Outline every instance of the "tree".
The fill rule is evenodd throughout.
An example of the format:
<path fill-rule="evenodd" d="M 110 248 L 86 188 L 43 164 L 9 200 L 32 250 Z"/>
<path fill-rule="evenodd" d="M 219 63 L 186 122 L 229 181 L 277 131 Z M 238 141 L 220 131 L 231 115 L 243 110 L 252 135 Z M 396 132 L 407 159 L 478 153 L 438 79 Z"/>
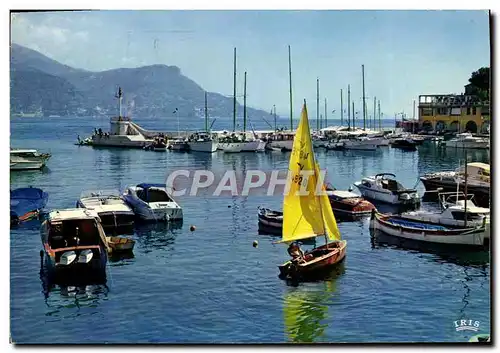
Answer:
<path fill-rule="evenodd" d="M 489 100 L 490 78 L 490 67 L 481 67 L 480 69 L 472 73 L 469 79 L 470 84 L 469 89 L 470 94 L 476 95 L 482 100 Z"/>

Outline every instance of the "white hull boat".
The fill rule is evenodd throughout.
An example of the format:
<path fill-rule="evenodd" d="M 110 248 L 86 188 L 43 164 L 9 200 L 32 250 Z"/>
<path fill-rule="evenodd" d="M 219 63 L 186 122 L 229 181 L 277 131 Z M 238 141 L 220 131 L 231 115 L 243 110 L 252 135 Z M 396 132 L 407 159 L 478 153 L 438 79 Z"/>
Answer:
<path fill-rule="evenodd" d="M 265 150 L 266 143 L 259 139 L 258 139 L 251 141 L 243 142 L 243 145 L 242 152 L 261 152 Z"/>
<path fill-rule="evenodd" d="M 242 142 L 227 142 L 225 143 L 220 143 L 219 145 L 219 149 L 220 149 L 225 153 L 237 153 L 241 152 L 244 146 L 244 143 Z"/>
<path fill-rule="evenodd" d="M 40 153 L 34 149 L 10 149 L 10 170 L 35 170 L 43 168 L 46 164 L 51 155 L 49 154 Z"/>
<path fill-rule="evenodd" d="M 484 246 L 487 232 L 486 227 L 455 228 L 451 228 L 422 221 L 413 220 L 404 216 L 385 215 L 374 211 L 370 221 L 370 227 L 391 236 L 429 243 L 450 244 L 476 246 Z"/>
<path fill-rule="evenodd" d="M 376 142 L 369 138 L 363 137 L 359 137 L 361 138 L 345 140 L 344 144 L 344 148 L 350 150 L 372 150 L 370 151 L 376 150 L 378 145 L 377 142 Z"/>
<path fill-rule="evenodd" d="M 216 152 L 217 150 L 218 145 L 216 141 L 212 140 L 203 140 L 201 141 L 192 141 L 188 142 L 189 147 L 191 151 L 197 152 L 201 152 L 212 153 Z"/>
<path fill-rule="evenodd" d="M 467 133 L 457 134 L 457 137 L 450 140 L 444 142 L 446 147 L 453 148 L 476 149 L 489 149 L 489 140 L 485 138 L 475 137 L 471 135 L 473 134 Z"/>
<path fill-rule="evenodd" d="M 76 205 L 79 208 L 83 208 L 91 210 L 98 214 L 104 228 L 115 227 L 117 228 L 122 227 L 128 227 L 134 224 L 135 215 L 133 211 L 121 197 L 120 193 L 117 191 L 91 191 L 82 193 L 82 194 Z"/>
<path fill-rule="evenodd" d="M 364 197 L 374 200 L 397 205 L 416 205 L 420 203 L 420 199 L 416 190 L 411 189 L 407 189 L 394 179 L 396 175 L 389 173 L 383 173 L 373 176 L 364 178 L 360 181 L 354 183 Z"/>
<path fill-rule="evenodd" d="M 136 215 L 140 218 L 147 221 L 174 221 L 183 219 L 183 214 L 182 209 L 177 203 L 169 194 L 165 184 L 150 184 L 144 183 L 136 186 L 128 187 L 123 196 L 124 199 L 130 207 L 132 207 Z"/>

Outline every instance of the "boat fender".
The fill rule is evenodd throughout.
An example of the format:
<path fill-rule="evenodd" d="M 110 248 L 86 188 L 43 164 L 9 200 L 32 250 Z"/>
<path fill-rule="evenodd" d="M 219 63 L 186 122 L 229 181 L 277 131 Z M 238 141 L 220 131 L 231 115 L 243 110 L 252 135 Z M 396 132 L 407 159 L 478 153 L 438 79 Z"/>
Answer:
<path fill-rule="evenodd" d="M 256 240 L 254 240 L 252 245 L 253 245 L 254 248 L 257 248 L 258 246 L 258 241 Z"/>
<path fill-rule="evenodd" d="M 192 232 L 196 230 L 196 227 L 193 225 L 190 226 L 190 231 Z"/>
<path fill-rule="evenodd" d="M 371 219 L 372 221 L 375 217 L 375 211 L 376 213 L 375 209 L 372 209 L 371 214 Z"/>

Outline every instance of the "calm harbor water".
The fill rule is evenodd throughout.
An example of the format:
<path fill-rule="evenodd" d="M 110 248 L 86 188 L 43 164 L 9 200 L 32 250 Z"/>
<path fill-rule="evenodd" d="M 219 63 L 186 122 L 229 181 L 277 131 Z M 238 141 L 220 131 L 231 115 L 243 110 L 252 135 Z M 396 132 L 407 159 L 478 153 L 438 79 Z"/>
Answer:
<path fill-rule="evenodd" d="M 281 209 L 282 197 L 259 196 L 206 198 L 185 196 L 177 199 L 184 210 L 184 223 L 179 229 L 160 225 L 137 226 L 134 235 L 136 242 L 133 258 L 112 261 L 108 264 L 106 284 L 71 287 L 49 286 L 41 279 L 39 223 L 33 222 L 11 231 L 11 336 L 15 343 L 223 343 L 340 342 L 466 342 L 475 332 L 456 332 L 453 321 L 460 319 L 480 320 L 480 333 L 490 332 L 490 269 L 488 253 L 453 254 L 420 249 L 409 249 L 386 244 L 370 236 L 367 220 L 339 223 L 339 228 L 348 245 L 346 260 L 325 281 L 300 284 L 294 287 L 279 279 L 277 266 L 287 258 L 286 247 L 272 242 L 277 238 L 257 234 L 257 206 Z M 30 186 L 39 187 L 49 193 L 48 209 L 73 207 L 82 191 L 94 189 L 119 189 L 143 182 L 164 182 L 167 173 L 180 168 L 207 169 L 219 172 L 226 170 L 287 169 L 288 153 L 233 154 L 158 153 L 139 150 L 102 149 L 74 145 L 77 135 L 86 138 L 96 126 L 108 131 L 108 118 L 59 118 L 43 119 L 11 118 L 11 147 L 37 148 L 53 154 L 45 171 L 11 172 L 11 188 Z M 375 152 L 317 151 L 317 160 L 328 172 L 329 181 L 338 189 L 344 189 L 363 176 L 392 171 L 406 187 L 413 187 L 422 173 L 455 168 L 464 151 L 444 150 L 427 144 L 414 153 L 385 148 Z M 135 119 L 147 129 L 177 130 L 175 119 Z M 489 162 L 488 152 L 468 152 L 471 160 Z M 181 122 L 181 130 L 203 125 L 203 119 Z M 214 129 L 230 128 L 229 120 L 217 121 Z M 436 208 L 436 204 L 424 202 L 423 208 Z M 419 182 L 416 187 L 422 195 L 425 189 Z M 196 225 L 196 232 L 189 231 L 190 224 Z M 254 240 L 260 241 L 257 248 L 251 247 Z M 267 128 L 257 122 L 255 128 Z"/>

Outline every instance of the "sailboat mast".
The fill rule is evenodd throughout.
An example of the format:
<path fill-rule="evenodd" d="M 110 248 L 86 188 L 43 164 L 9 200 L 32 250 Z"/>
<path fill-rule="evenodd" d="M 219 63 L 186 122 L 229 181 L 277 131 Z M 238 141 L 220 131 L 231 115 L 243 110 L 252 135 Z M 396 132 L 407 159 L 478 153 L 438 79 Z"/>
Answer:
<path fill-rule="evenodd" d="M 246 132 L 247 113 L 246 106 L 246 83 L 247 73 L 245 70 L 244 75 L 244 110 L 243 114 L 244 116 L 243 127 L 243 131 Z"/>
<path fill-rule="evenodd" d="M 379 127 L 379 131 L 383 130 L 381 128 L 381 115 L 380 104 L 380 100 L 378 100 L 378 113 Z"/>
<path fill-rule="evenodd" d="M 350 85 L 348 85 L 348 131 L 352 130 L 350 129 L 351 125 L 351 121 L 350 117 L 351 113 L 350 94 Z M 353 113 L 354 115 L 354 112 Z"/>
<path fill-rule="evenodd" d="M 317 98 L 316 96 L 317 104 L 316 116 L 317 126 L 317 131 L 321 130 L 320 129 L 320 125 L 319 108 L 319 78 L 317 78 Z"/>
<path fill-rule="evenodd" d="M 205 104 L 204 108 L 205 122 L 205 129 L 208 134 L 208 110 L 207 97 L 207 93 L 205 90 Z"/>
<path fill-rule="evenodd" d="M 290 110 L 290 131 L 293 131 L 293 109 L 292 104 L 292 78 L 291 59 L 291 52 L 290 45 L 288 45 L 289 66 L 289 90 Z"/>
<path fill-rule="evenodd" d="M 328 249 L 328 237 L 325 223 L 323 214 L 321 200 L 319 199 L 319 195 L 316 195 L 317 199 L 318 197 L 318 202 L 320 206 L 320 209 L 323 226 L 325 241 L 326 248 Z M 320 176 L 316 174 L 317 171 L 316 164 L 317 166 L 314 153 L 313 151 L 312 155 L 312 159 L 315 177 L 316 182 L 318 182 Z M 304 98 L 304 100 L 304 106 L 306 103 Z M 325 182 L 323 181 L 322 181 L 323 183 Z M 317 186 L 315 189 L 316 190 Z"/>
<path fill-rule="evenodd" d="M 236 129 L 236 46 L 234 49 L 234 65 L 233 84 L 233 133 Z"/>
<path fill-rule="evenodd" d="M 374 97 L 373 114 L 373 124 L 372 126 L 375 131 L 376 125 L 376 119 L 375 121 L 376 117 L 376 97 Z"/>
<path fill-rule="evenodd" d="M 355 115 L 354 102 L 352 102 L 352 106 L 353 118 L 352 120 L 353 130 L 355 130 Z"/>
<path fill-rule="evenodd" d="M 367 129 L 366 128 L 366 118 L 365 93 L 365 88 L 364 71 L 364 65 L 362 65 L 362 80 L 363 98 L 363 130 Z"/>
<path fill-rule="evenodd" d="M 464 188 L 465 200 L 464 219 L 464 228 L 468 227 L 467 226 L 467 190 L 468 172 L 467 167 L 468 163 L 467 158 L 467 154 L 466 152 L 465 159 L 465 170 L 464 168 L 465 176 Z"/>
<path fill-rule="evenodd" d="M 325 97 L 325 104 L 324 108 L 325 112 L 325 126 L 324 126 L 326 129 L 327 125 L 327 100 Z"/>
<path fill-rule="evenodd" d="M 344 90 L 340 89 L 340 93 L 341 109 L 341 126 L 343 126 L 343 91 Z"/>
<path fill-rule="evenodd" d="M 276 107 L 277 106 L 273 105 L 274 119 L 274 130 L 277 131 L 277 126 L 276 111 Z"/>

